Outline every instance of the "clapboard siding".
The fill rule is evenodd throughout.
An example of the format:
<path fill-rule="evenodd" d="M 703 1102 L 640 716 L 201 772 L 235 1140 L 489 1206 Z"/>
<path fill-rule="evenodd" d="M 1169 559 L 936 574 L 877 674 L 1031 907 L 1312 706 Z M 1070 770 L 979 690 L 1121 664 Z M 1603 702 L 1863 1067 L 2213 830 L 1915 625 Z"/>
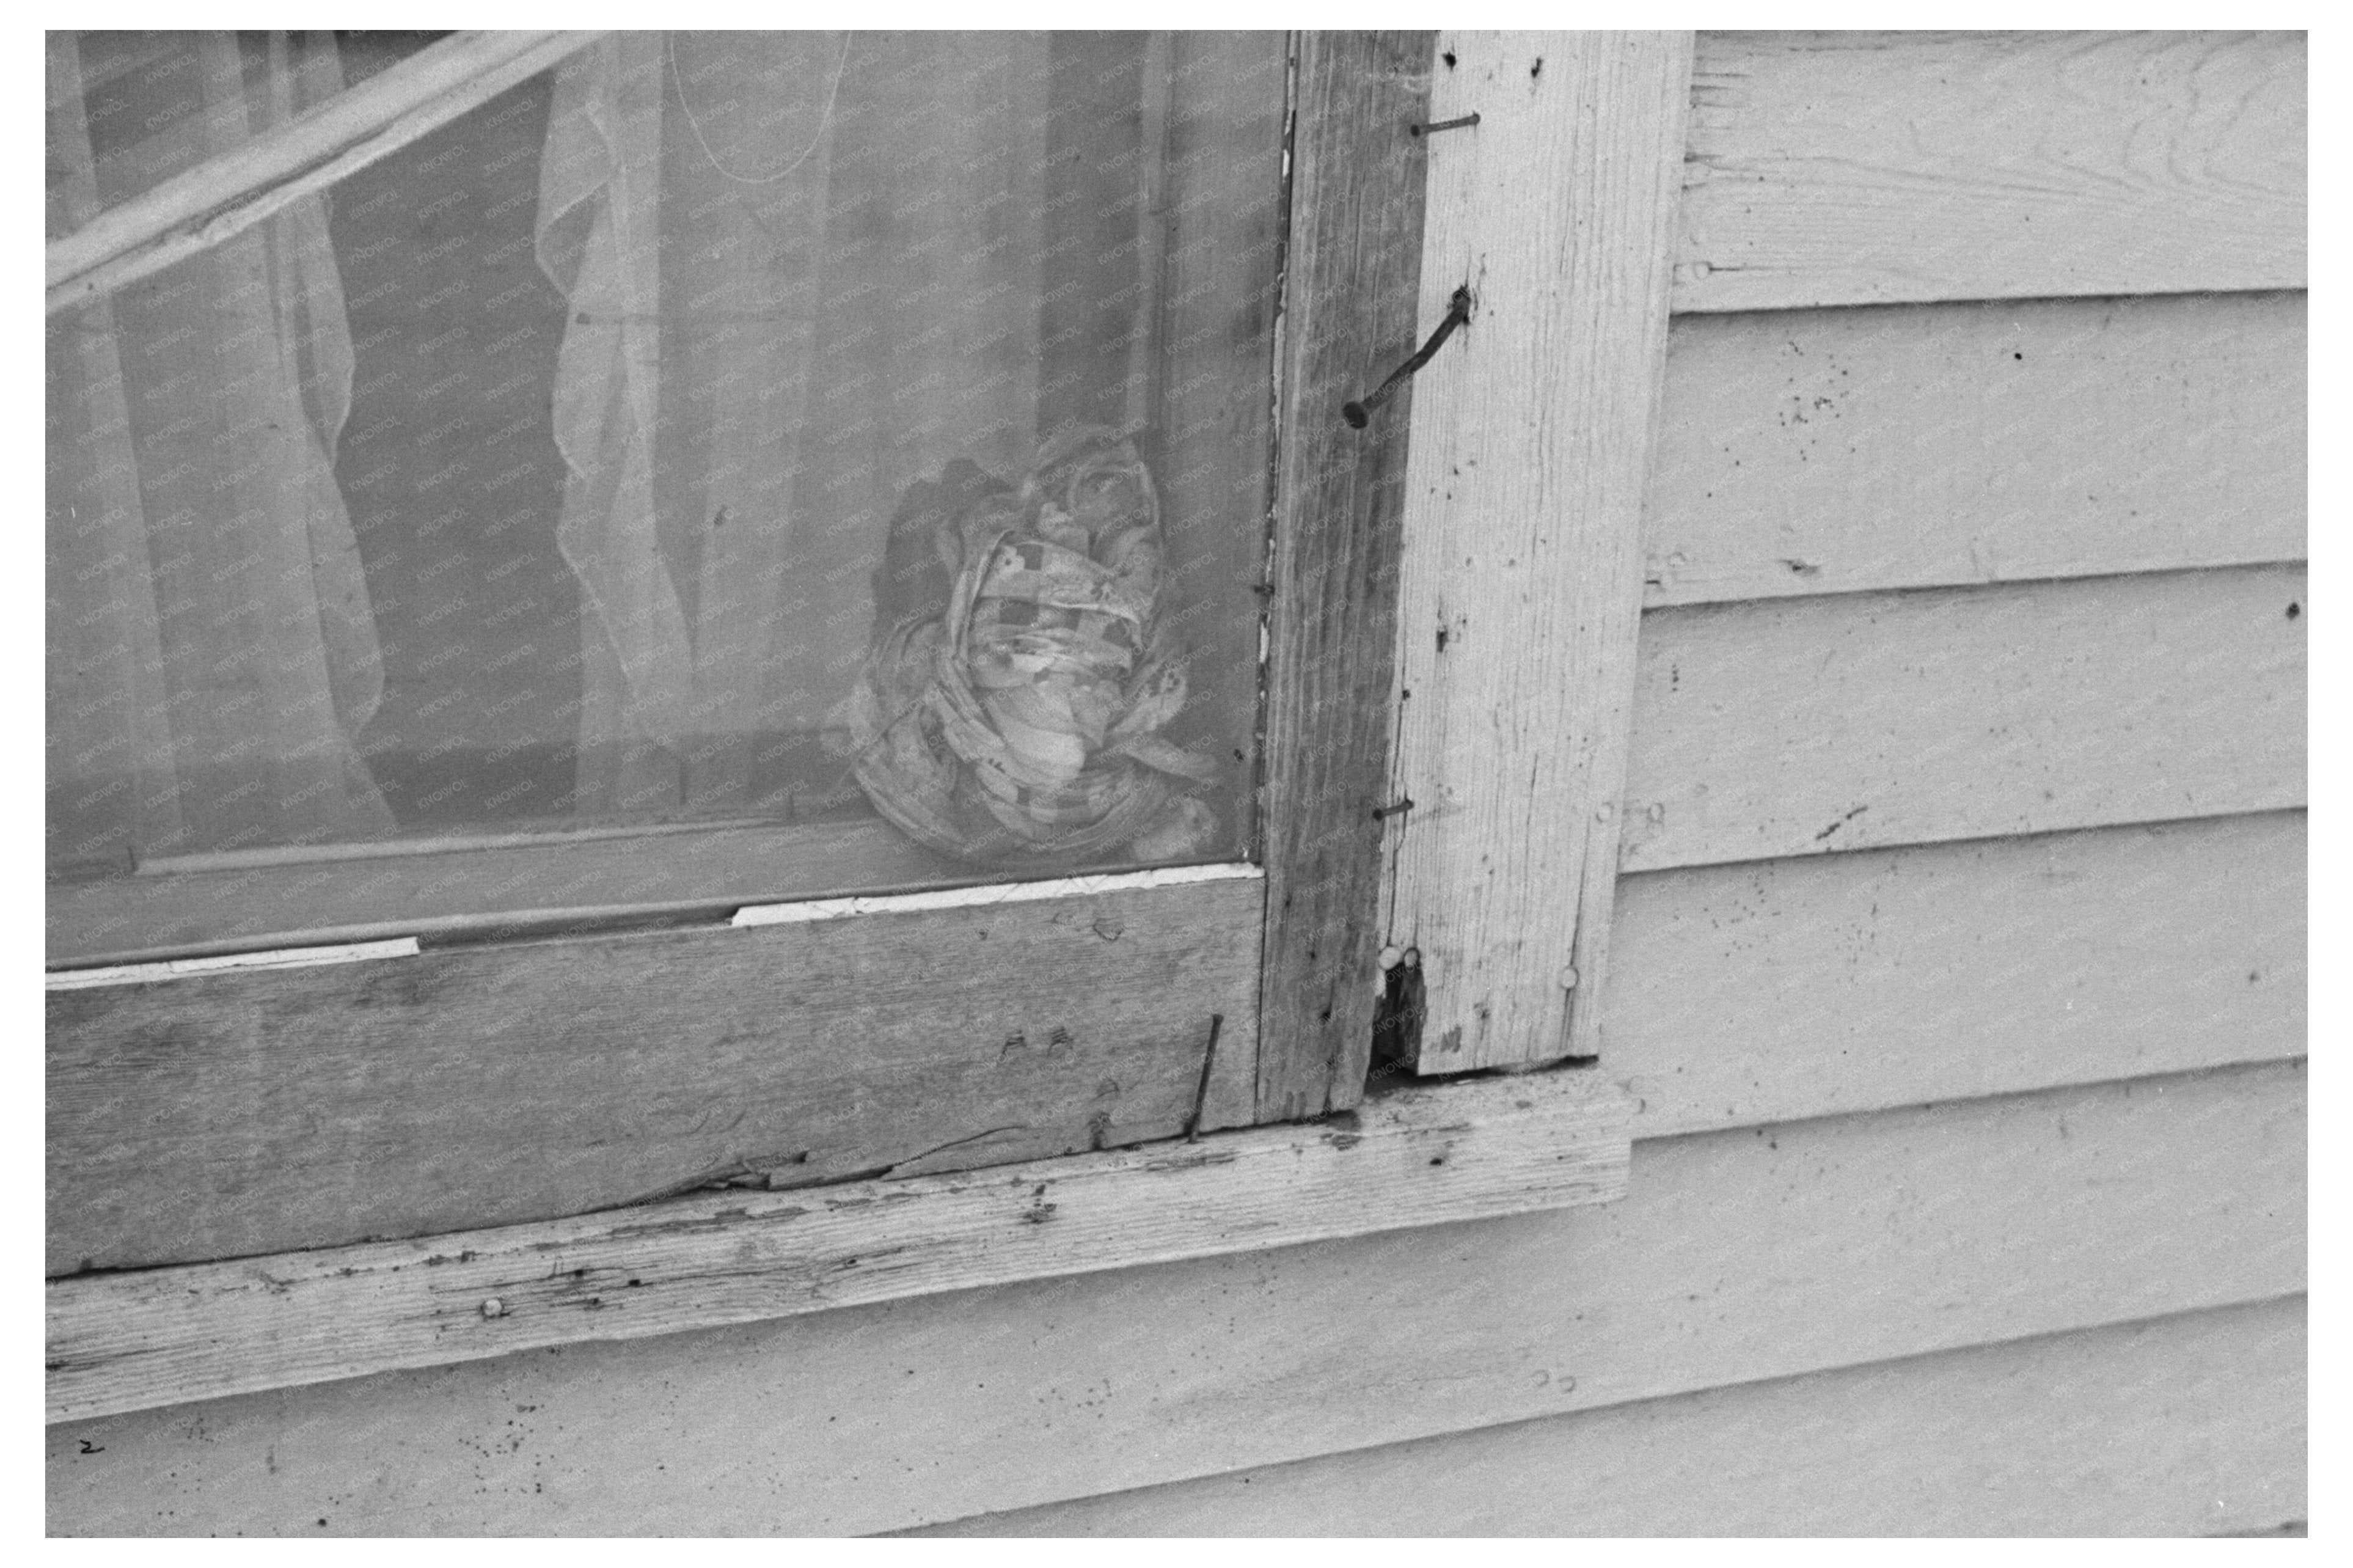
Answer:
<path fill-rule="evenodd" d="M 2306 1049 L 2306 821 L 2299 811 L 1650 873 L 1620 879 L 1602 1035 L 1604 1071 L 1637 1097 L 1636 1136 L 1647 1137 L 2302 1055 Z"/>
<path fill-rule="evenodd" d="M 854 1532 L 899 1528 L 1510 1422 L 2010 1339 L 2275 1298 L 2303 1288 L 2303 1073 L 2277 1065 L 1641 1143 L 1624 1202 L 907 1301 L 629 1344 L 578 1347 L 50 1427 L 49 1529 L 71 1532 L 335 1531 Z"/>
<path fill-rule="evenodd" d="M 2306 41 L 2303 34 L 1956 33 L 1703 34 L 1699 41 L 1673 300 L 1676 311 L 1729 311 L 1910 301 L 2299 288 L 2306 281 Z"/>
<path fill-rule="evenodd" d="M 2306 1299 L 2299 1297 L 1684 1395 L 957 1522 L 913 1533 L 939 1536 L 2189 1536 L 2259 1530 L 2304 1518 Z"/>
<path fill-rule="evenodd" d="M 2306 556 L 2306 296 L 2292 292 L 2130 299 L 2028 301 L 1679 317 L 1671 333 L 1660 437 L 1645 512 L 1645 604 L 1651 606 L 2296 560 Z"/>
<path fill-rule="evenodd" d="M 1884 594 L 1860 594 L 1651 610 L 1643 617 L 1620 868 L 1630 871 L 2290 808 L 2305 803 L 2305 569 L 2276 566 Z"/>

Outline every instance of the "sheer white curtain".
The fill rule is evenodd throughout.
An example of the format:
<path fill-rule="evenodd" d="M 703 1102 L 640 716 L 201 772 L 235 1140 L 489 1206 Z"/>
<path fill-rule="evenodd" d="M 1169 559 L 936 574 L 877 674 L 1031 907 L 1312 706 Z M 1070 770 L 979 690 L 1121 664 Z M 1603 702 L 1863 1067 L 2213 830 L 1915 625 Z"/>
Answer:
<path fill-rule="evenodd" d="M 588 813 L 758 810 L 759 747 L 817 731 L 856 675 L 874 611 L 869 585 L 902 493 L 958 457 L 1016 477 L 1032 461 L 1038 432 L 1041 235 L 1046 220 L 1045 40 L 1037 35 L 617 34 L 561 68 L 543 161 L 538 240 L 543 267 L 571 303 L 555 402 L 558 442 L 570 471 L 559 537 L 583 587 L 579 808 Z"/>
<path fill-rule="evenodd" d="M 581 590 L 575 815 L 762 815 L 780 810 L 865 657 L 892 522 L 911 487 L 963 461 L 1015 481 L 1056 422 L 1148 422 L 1161 122 L 1168 66 L 1138 35 L 614 34 L 558 68 L 540 169 L 533 252 L 565 306 L 552 410 L 565 473 L 555 546 Z M 377 836 L 394 826 L 353 739 L 383 703 L 385 664 L 333 458 L 351 406 L 353 357 L 323 198 L 309 198 L 206 254 L 52 323 L 48 336 L 51 853 L 60 865 Z M 317 103 L 343 82 L 331 35 L 52 36 L 48 227 L 53 235 Z M 427 635 L 429 606 L 390 601 L 413 571 L 380 582 L 393 639 Z"/>
<path fill-rule="evenodd" d="M 581 583 L 582 698 L 577 809 L 596 813 L 639 811 L 675 794 L 671 758 L 687 731 L 692 655 L 681 608 L 660 548 L 653 487 L 660 336 L 661 37 L 659 34 L 612 35 L 559 69 L 542 171 L 537 249 L 542 266 L 571 307 L 554 394 L 554 438 L 568 470 L 557 544 Z"/>
<path fill-rule="evenodd" d="M 352 738 L 382 697 L 383 670 L 356 545 L 332 472 L 333 451 L 350 407 L 353 358 L 324 203 L 315 196 L 170 270 L 48 323 L 47 521 L 49 860 L 58 869 L 248 846 L 366 837 L 391 830 L 391 818 Z M 47 233 L 53 238 L 183 169 L 236 148 L 343 87 L 332 35 L 48 34 Z"/>

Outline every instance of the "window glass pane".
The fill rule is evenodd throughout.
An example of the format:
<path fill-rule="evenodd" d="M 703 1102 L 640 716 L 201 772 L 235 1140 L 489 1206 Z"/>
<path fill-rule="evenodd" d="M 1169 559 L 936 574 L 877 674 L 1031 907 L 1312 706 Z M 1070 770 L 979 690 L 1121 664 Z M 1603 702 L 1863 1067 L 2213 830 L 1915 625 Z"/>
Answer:
<path fill-rule="evenodd" d="M 618 34 L 215 249 L 48 324 L 49 866 L 65 882 L 638 835 L 639 896 L 677 903 L 681 831 L 718 825 L 814 834 L 778 895 L 1242 856 L 1250 840 L 1284 78 L 1280 34 Z M 90 34 L 50 49 L 48 222 L 51 235 L 250 140 L 431 43 L 432 35 Z"/>

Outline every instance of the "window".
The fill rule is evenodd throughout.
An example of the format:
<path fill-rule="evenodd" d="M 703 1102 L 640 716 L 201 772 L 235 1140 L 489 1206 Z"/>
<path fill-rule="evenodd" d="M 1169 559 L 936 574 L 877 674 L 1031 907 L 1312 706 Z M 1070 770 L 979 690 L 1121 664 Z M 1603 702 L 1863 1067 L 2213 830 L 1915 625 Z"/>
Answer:
<path fill-rule="evenodd" d="M 51 689 L 50 863 L 82 890 L 58 909 L 53 962 L 263 945 L 327 929 L 464 931 L 484 916 L 549 917 L 551 906 L 712 907 L 753 897 L 907 888 L 1005 874 L 1240 858 L 1249 843 L 1281 148 L 1284 52 L 1280 37 L 636 34 L 609 37 L 246 232 L 81 309 L 54 334 L 56 573 L 66 620 Z M 60 104 L 56 183 L 66 201 L 116 207 L 425 47 L 422 37 L 91 35 L 62 60 L 96 80 Z M 434 894 L 391 908 L 371 869 L 418 853 L 435 855 Z"/>
<path fill-rule="evenodd" d="M 859 36 L 566 37 L 53 35 L 50 48 L 50 1273 L 242 1255 L 588 1212 L 722 1181 L 771 1185 L 986 1163 L 1319 1112 L 1354 1099 L 1368 1044 L 1404 397 L 1363 432 L 1335 416 L 1413 337 L 1428 36 Z M 189 967 L 267 947 L 356 961 Z M 1036 586 L 1058 566 L 1097 595 L 1086 609 Z M 1018 668 L 1077 673 L 1019 693 L 983 677 Z M 180 963 L 93 985 L 92 964 Z M 897 730 L 893 697 L 934 717 Z"/>

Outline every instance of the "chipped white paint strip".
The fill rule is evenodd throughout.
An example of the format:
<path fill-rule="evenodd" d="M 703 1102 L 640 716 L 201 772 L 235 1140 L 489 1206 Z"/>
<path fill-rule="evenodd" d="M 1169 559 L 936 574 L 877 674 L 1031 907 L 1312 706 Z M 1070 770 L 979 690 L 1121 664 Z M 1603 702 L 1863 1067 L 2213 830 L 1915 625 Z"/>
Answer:
<path fill-rule="evenodd" d="M 50 972 L 45 975 L 45 989 L 51 991 L 115 984 L 148 983 L 222 970 L 246 969 L 283 969 L 344 963 L 417 955 L 420 949 L 414 935 L 391 939 L 341 945 L 287 948 Z"/>
<path fill-rule="evenodd" d="M 1149 889 L 1225 880 L 1263 878 L 1263 868 L 1254 863 L 1236 863 L 1157 868 L 1136 872 L 939 889 L 908 894 L 858 896 L 749 906 L 736 910 L 732 922 L 736 927 L 811 922 L 854 916 L 966 907 Z"/>

